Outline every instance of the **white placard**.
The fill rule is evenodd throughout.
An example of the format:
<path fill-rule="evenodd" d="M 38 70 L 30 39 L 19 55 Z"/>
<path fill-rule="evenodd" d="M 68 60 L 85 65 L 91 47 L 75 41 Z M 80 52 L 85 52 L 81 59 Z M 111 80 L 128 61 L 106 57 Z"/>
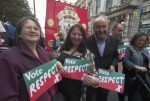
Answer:
<path fill-rule="evenodd" d="M 0 23 L 0 32 L 6 32 L 6 31 L 3 25 L 2 24 L 1 20 Z"/>

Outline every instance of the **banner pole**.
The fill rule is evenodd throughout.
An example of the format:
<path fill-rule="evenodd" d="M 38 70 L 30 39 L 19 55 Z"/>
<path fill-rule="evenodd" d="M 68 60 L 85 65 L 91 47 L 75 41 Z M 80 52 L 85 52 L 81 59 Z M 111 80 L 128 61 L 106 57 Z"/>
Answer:
<path fill-rule="evenodd" d="M 34 12 L 35 18 L 36 16 L 36 11 L 35 4 L 35 0 L 33 0 L 33 2 Z"/>

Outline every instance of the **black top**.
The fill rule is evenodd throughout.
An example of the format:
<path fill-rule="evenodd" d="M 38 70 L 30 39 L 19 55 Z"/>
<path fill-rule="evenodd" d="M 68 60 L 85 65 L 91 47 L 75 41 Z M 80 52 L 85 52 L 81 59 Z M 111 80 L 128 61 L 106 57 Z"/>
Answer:
<path fill-rule="evenodd" d="M 57 84 L 59 85 L 57 85 L 60 92 L 65 93 L 63 92 L 67 93 L 66 92 L 68 93 L 75 92 L 81 92 L 81 90 L 82 82 L 78 80 L 75 80 L 67 78 L 63 78 L 63 80 L 62 81 Z M 63 52 L 58 56 L 57 60 L 61 62 L 63 65 L 66 58 L 70 58 L 81 59 L 79 57 L 73 56 L 67 53 Z"/>

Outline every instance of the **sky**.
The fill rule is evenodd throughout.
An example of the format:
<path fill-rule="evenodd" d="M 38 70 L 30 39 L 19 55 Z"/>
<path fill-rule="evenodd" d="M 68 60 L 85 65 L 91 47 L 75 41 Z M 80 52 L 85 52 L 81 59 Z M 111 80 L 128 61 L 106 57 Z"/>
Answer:
<path fill-rule="evenodd" d="M 45 27 L 45 23 L 46 9 L 46 0 L 35 0 L 35 7 L 36 17 L 37 17 L 42 28 L 42 31 L 45 32 L 44 25 Z M 27 0 L 29 3 L 30 8 L 32 12 L 34 12 L 34 8 L 33 10 L 34 7 L 33 4 L 33 0 Z M 65 0 L 72 3 L 74 3 L 78 0 Z"/>

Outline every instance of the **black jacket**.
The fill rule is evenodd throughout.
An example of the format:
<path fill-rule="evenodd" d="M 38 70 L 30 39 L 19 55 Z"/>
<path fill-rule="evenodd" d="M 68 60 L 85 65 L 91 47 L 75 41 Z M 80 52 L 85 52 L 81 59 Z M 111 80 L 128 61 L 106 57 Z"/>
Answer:
<path fill-rule="evenodd" d="M 107 69 L 105 70 L 109 69 L 110 65 L 117 66 L 118 56 L 117 52 L 118 42 L 117 38 L 115 38 L 111 36 L 107 35 L 109 36 L 107 37 L 104 51 L 103 56 L 100 55 L 97 44 L 94 34 L 90 36 L 87 40 L 87 47 L 95 56 L 94 61 L 95 59 L 95 63 L 96 69 L 100 68 L 103 69 Z"/>

